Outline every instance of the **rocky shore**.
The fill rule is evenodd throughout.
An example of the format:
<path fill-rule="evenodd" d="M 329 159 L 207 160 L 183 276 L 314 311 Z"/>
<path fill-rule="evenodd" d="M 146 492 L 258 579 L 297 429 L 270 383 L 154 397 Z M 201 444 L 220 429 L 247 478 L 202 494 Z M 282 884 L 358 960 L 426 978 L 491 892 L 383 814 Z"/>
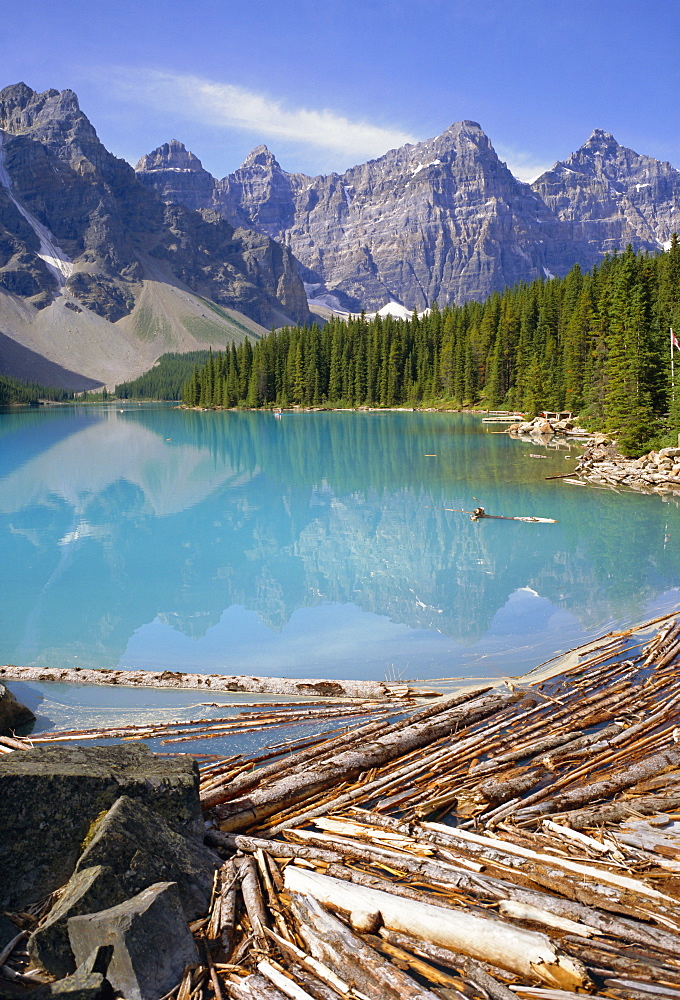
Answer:
<path fill-rule="evenodd" d="M 680 493 L 680 447 L 668 447 L 657 451 L 653 451 L 637 459 L 628 459 L 618 453 L 613 442 L 593 442 L 584 451 L 579 460 L 574 476 L 584 482 L 596 485 L 605 485 L 649 492 Z"/>
<path fill-rule="evenodd" d="M 189 925 L 209 909 L 215 872 L 223 862 L 203 841 L 204 828 L 198 792 L 198 767 L 189 757 L 160 758 L 143 746 L 100 746 L 20 749 L 0 757 L 0 914 L 0 1000 L 22 996 L 43 1000 L 58 996 L 79 1000 L 110 1000 L 114 994 L 133 1000 L 155 1000 L 174 989 L 187 965 L 198 963 L 199 953 Z M 18 947 L 28 948 L 32 972 L 18 973 L 3 962 Z"/>
<path fill-rule="evenodd" d="M 627 458 L 618 452 L 615 441 L 603 433 L 589 433 L 571 419 L 550 419 L 540 416 L 530 421 L 512 423 L 505 431 L 513 437 L 548 445 L 556 437 L 578 440 L 584 445 L 584 449 L 573 472 L 563 477 L 598 486 L 622 487 L 630 490 L 666 493 L 680 493 L 680 447 L 666 447 L 637 458 Z"/>
<path fill-rule="evenodd" d="M 575 438 L 584 441 L 592 441 L 597 439 L 608 440 L 607 436 L 602 434 L 591 434 L 586 430 L 578 425 L 571 417 L 562 419 L 556 418 L 547 418 L 541 415 L 531 420 L 525 421 L 518 421 L 509 425 L 506 429 L 506 433 L 513 437 L 521 438 L 544 439 L 549 440 L 556 436 Z"/>

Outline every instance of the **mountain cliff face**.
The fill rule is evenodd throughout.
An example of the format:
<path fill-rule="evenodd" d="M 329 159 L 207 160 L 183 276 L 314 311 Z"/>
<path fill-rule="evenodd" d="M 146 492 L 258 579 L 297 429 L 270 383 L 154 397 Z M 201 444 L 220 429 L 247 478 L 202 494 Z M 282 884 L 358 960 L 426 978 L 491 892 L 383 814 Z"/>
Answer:
<path fill-rule="evenodd" d="M 557 164 L 533 183 L 532 188 L 561 221 L 572 225 L 579 241 L 587 243 L 597 255 L 604 251 L 624 247 L 628 244 L 655 249 L 669 241 L 673 232 L 680 230 L 680 172 L 667 162 L 662 162 L 619 145 L 611 134 L 597 129 L 583 146 L 566 160 Z"/>
<path fill-rule="evenodd" d="M 45 327 L 45 320 L 37 321 L 30 313 L 58 306 L 53 312 L 81 314 L 80 330 L 86 317 L 113 325 L 133 316 L 149 280 L 173 290 L 178 300 L 192 293 L 225 309 L 244 314 L 263 328 L 286 321 L 305 322 L 309 315 L 304 292 L 291 251 L 252 229 L 236 229 L 215 211 L 201 214 L 179 204 L 165 205 L 150 188 L 140 183 L 131 167 L 105 150 L 72 91 L 36 93 L 22 83 L 0 91 L 0 332 L 13 336 L 7 311 L 22 313 L 22 329 Z M 187 344 L 156 335 L 162 328 L 152 315 L 151 322 L 131 324 L 145 343 L 142 353 L 150 353 L 148 342 L 158 340 L 156 355 L 168 349 L 189 349 L 204 340 L 189 329 Z M 244 335 L 236 323 L 231 332 L 238 340 Z M 128 353 L 140 345 L 128 337 Z M 211 331 L 205 329 L 206 340 L 215 344 Z M 77 371 L 81 359 L 76 355 L 72 365 Z"/>
<path fill-rule="evenodd" d="M 677 208 L 680 171 L 620 147 L 611 136 L 597 131 L 580 151 L 529 186 L 517 180 L 500 160 L 477 122 L 458 122 L 434 139 L 397 149 L 342 174 L 315 177 L 285 172 L 265 145 L 256 147 L 238 170 L 208 187 L 206 171 L 197 172 L 193 157 L 177 142 L 157 150 L 138 163 L 138 175 L 155 188 L 164 200 L 209 206 L 227 219 L 243 222 L 289 246 L 299 261 L 311 300 L 346 309 L 377 309 L 392 299 L 420 309 L 436 299 L 441 303 L 481 298 L 518 281 L 565 274 L 576 262 L 589 269 L 606 251 L 632 243 L 636 248 L 658 250 L 680 221 Z M 180 184 L 174 171 L 181 162 L 184 173 Z"/>

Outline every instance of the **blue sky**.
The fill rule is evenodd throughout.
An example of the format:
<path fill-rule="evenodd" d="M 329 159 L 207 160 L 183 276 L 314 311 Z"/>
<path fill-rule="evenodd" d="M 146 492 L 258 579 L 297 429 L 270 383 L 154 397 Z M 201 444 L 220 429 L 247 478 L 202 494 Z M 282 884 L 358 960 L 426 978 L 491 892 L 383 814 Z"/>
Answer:
<path fill-rule="evenodd" d="M 72 88 L 108 149 L 131 162 L 170 138 L 181 139 L 217 177 L 235 169 L 255 145 L 265 142 L 285 168 L 313 174 L 345 169 L 405 142 L 428 139 L 460 119 L 478 120 L 502 158 L 525 180 L 578 148 L 596 126 L 612 132 L 621 143 L 680 167 L 679 72 L 680 4 L 666 0 L 425 0 L 203 0 L 118 0 L 114 3 L 85 0 L 33 0 L 29 5 L 7 4 L 0 21 L 2 52 L 0 87 L 22 80 L 36 90 Z"/>

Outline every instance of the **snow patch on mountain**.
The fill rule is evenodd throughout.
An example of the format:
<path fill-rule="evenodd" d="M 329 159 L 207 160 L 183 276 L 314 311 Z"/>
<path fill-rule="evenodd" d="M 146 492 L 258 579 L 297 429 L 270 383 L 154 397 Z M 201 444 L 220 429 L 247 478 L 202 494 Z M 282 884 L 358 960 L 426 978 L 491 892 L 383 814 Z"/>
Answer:
<path fill-rule="evenodd" d="M 39 222 L 18 200 L 13 193 L 11 178 L 5 166 L 5 153 L 3 143 L 3 134 L 0 129 L 0 184 L 7 190 L 9 197 L 16 208 L 32 229 L 40 242 L 40 249 L 37 254 L 45 263 L 53 274 L 60 289 L 64 287 L 67 280 L 73 272 L 73 265 L 70 259 L 59 246 L 50 230 Z"/>
<path fill-rule="evenodd" d="M 412 176 L 415 176 L 423 170 L 427 169 L 431 166 L 441 165 L 442 160 L 438 159 L 437 159 L 425 164 L 419 162 L 416 168 L 411 172 Z"/>

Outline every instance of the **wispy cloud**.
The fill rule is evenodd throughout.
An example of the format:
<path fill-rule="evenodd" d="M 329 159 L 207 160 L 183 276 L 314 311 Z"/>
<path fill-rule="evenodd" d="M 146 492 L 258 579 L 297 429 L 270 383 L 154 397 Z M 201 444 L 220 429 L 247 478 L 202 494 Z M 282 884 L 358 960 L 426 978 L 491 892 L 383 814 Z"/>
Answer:
<path fill-rule="evenodd" d="M 236 85 L 220 83 L 191 75 L 175 74 L 151 69 L 137 70 L 113 70 L 107 77 L 108 86 L 114 88 L 119 96 L 161 110 L 197 120 L 211 127 L 247 131 L 264 140 L 275 138 L 309 145 L 349 156 L 372 157 L 381 155 L 389 149 L 417 140 L 406 132 L 361 121 L 354 121 L 328 109 L 293 108 L 265 93 L 257 93 Z"/>
<path fill-rule="evenodd" d="M 505 160 L 509 170 L 519 179 L 530 184 L 546 171 L 552 168 L 554 161 L 548 162 L 539 160 L 532 152 L 520 150 L 513 147 L 501 144 L 495 144 L 495 148 L 500 158 Z"/>

